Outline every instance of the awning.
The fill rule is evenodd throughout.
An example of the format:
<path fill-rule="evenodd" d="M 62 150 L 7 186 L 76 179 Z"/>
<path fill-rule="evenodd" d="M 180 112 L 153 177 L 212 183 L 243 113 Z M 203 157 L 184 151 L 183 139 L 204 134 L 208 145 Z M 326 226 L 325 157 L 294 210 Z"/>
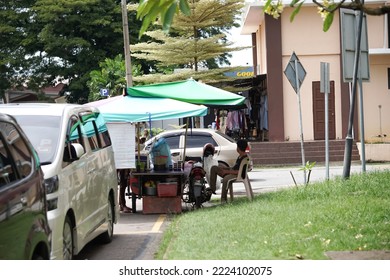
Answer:
<path fill-rule="evenodd" d="M 85 105 L 94 106 L 98 108 L 107 122 L 144 122 L 160 120 L 173 119 L 196 116 L 205 116 L 207 113 L 207 107 L 184 102 L 167 98 L 145 98 L 126 96 L 116 96 L 96 101 L 85 104 Z"/>

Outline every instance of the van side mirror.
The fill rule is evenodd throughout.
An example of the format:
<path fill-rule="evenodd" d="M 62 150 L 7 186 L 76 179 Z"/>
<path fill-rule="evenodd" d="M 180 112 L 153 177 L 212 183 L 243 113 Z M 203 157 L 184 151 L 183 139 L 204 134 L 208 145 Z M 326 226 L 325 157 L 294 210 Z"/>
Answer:
<path fill-rule="evenodd" d="M 82 145 L 78 143 L 72 143 L 66 146 L 65 145 L 63 160 L 65 162 L 72 162 L 79 159 L 81 156 L 85 154 L 85 151 Z"/>

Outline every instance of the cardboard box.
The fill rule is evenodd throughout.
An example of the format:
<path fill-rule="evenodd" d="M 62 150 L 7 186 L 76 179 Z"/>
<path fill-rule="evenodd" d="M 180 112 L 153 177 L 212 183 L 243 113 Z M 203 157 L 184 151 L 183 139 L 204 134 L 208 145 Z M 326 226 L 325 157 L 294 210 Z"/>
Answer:
<path fill-rule="evenodd" d="M 144 196 L 143 199 L 143 214 L 172 214 L 182 213 L 182 209 L 181 196 L 169 197 Z"/>
<path fill-rule="evenodd" d="M 173 197 L 178 195 L 178 186 L 177 182 L 169 182 L 167 183 L 159 183 L 157 186 L 157 193 L 158 197 Z"/>

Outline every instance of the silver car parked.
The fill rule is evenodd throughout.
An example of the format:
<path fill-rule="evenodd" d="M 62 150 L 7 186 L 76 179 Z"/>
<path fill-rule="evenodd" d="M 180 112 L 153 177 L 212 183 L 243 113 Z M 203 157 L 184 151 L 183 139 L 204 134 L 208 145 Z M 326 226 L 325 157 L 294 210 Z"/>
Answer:
<path fill-rule="evenodd" d="M 166 141 L 170 148 L 172 160 L 176 162 L 183 159 L 183 156 L 202 160 L 204 146 L 209 143 L 215 147 L 214 159 L 218 160 L 218 164 L 231 167 L 234 165 L 237 158 L 238 157 L 236 141 L 232 138 L 216 130 L 210 129 L 192 128 L 194 129 L 189 128 L 186 135 L 186 129 L 170 130 L 162 132 L 145 142 L 144 150 L 149 151 L 153 142 L 163 137 Z M 248 153 L 250 153 L 250 144 L 248 148 Z"/>

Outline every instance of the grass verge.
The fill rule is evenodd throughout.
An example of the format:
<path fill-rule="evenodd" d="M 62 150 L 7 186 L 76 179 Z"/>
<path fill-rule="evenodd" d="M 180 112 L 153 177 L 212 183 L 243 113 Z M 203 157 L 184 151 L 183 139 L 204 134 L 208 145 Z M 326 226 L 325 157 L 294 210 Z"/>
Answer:
<path fill-rule="evenodd" d="M 246 197 L 237 198 L 231 203 L 184 213 L 174 217 L 165 233 L 159 250 L 155 259 L 184 260 L 245 260 L 257 260 L 264 259 L 268 260 L 313 259 L 327 259 L 325 252 L 329 251 L 364 250 L 390 250 L 390 171 L 368 173 L 352 176 L 347 181 L 339 178 L 326 182 L 310 184 L 280 191 L 257 195 L 253 201 L 249 202 Z"/>

